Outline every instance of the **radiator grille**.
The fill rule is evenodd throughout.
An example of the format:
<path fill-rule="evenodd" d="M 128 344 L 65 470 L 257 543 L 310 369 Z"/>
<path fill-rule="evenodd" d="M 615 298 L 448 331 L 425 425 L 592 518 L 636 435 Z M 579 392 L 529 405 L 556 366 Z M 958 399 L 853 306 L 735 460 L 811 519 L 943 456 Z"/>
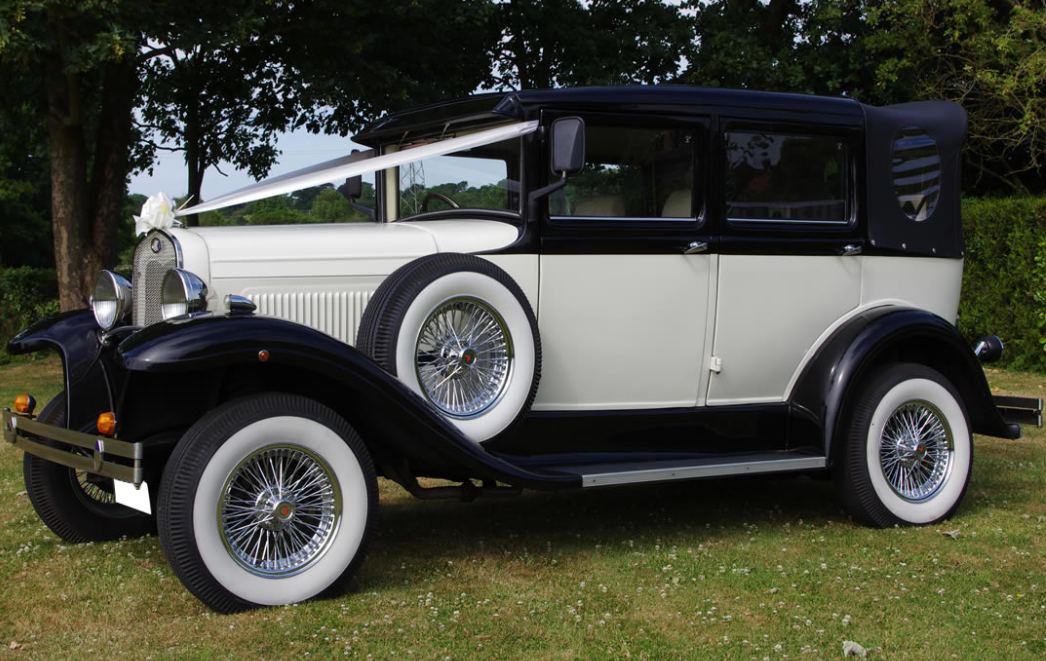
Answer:
<path fill-rule="evenodd" d="M 163 278 L 167 271 L 180 266 L 175 242 L 171 237 L 157 229 L 145 235 L 136 248 L 134 256 L 132 281 L 133 311 L 133 325 L 146 326 L 162 320 L 161 303 L 161 287 Z"/>
<path fill-rule="evenodd" d="M 248 296 L 258 307 L 257 313 L 285 319 L 306 325 L 326 333 L 348 344 L 354 344 L 356 335 L 362 315 L 373 292 L 365 291 L 336 291 L 332 292 L 309 292 L 257 293 Z"/>

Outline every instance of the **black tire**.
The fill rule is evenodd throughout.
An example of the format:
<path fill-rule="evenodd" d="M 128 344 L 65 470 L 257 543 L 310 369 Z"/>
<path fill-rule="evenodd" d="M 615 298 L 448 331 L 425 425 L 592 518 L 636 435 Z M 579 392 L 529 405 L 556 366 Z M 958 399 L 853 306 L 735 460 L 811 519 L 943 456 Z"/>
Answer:
<path fill-rule="evenodd" d="M 175 573 L 190 592 L 214 610 L 229 613 L 256 607 L 292 603 L 342 593 L 362 562 L 375 525 L 378 497 L 375 470 L 365 445 L 347 422 L 327 407 L 299 395 L 266 393 L 230 401 L 207 414 L 183 435 L 166 465 L 158 502 L 159 533 L 164 553 Z"/>
<path fill-rule="evenodd" d="M 878 370 L 866 381 L 839 441 L 843 442 L 835 468 L 835 479 L 841 503 L 857 522 L 874 527 L 883 527 L 933 524 L 950 517 L 958 507 L 967 488 L 972 467 L 973 447 L 969 421 L 961 398 L 947 379 L 935 370 L 916 364 L 897 364 Z"/>
<path fill-rule="evenodd" d="M 362 317 L 355 345 L 388 372 L 397 376 L 472 441 L 481 442 L 509 432 L 529 412 L 540 382 L 541 346 L 536 318 L 527 299 L 515 281 L 499 267 L 478 257 L 453 252 L 418 258 L 395 271 L 378 287 Z M 472 320 L 472 332 L 459 334 L 454 319 L 465 326 Z M 451 328 L 454 332 L 438 337 L 439 329 Z M 483 320 L 477 333 L 475 318 Z"/>
<path fill-rule="evenodd" d="M 35 510 L 45 524 L 59 537 L 70 544 L 114 540 L 123 537 L 140 537 L 156 530 L 153 517 L 116 503 L 112 498 L 113 491 L 112 480 L 79 473 L 74 469 L 51 462 L 25 452 L 23 459 L 23 473 L 27 494 Z M 38 417 L 39 422 L 66 427 L 66 396 L 61 392 L 45 406 Z"/>

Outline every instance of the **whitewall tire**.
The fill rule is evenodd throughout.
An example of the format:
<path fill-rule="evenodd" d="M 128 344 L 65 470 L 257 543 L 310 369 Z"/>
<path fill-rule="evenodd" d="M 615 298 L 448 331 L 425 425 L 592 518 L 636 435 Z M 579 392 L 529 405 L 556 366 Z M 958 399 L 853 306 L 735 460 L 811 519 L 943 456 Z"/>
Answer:
<path fill-rule="evenodd" d="M 506 432 L 529 411 L 540 379 L 540 342 L 535 316 L 518 285 L 500 268 L 477 257 L 458 254 L 441 254 L 418 259 L 390 275 L 374 295 L 362 319 L 356 346 L 403 382 L 472 441 L 479 443 Z"/>
<path fill-rule="evenodd" d="M 842 503 L 856 520 L 877 527 L 932 524 L 952 516 L 967 489 L 972 466 L 973 446 L 968 418 L 960 397 L 944 376 L 928 367 L 911 364 L 898 364 L 879 371 L 870 378 L 852 410 L 848 429 L 836 468 L 836 479 Z"/>
<path fill-rule="evenodd" d="M 296 395 L 266 394 L 234 400 L 209 413 L 183 436 L 166 467 L 159 496 L 159 530 L 164 551 L 175 572 L 192 593 L 217 611 L 230 612 L 253 607 L 293 603 L 341 592 L 362 561 L 374 523 L 377 494 L 375 472 L 367 450 L 353 429 L 331 410 L 314 401 Z"/>

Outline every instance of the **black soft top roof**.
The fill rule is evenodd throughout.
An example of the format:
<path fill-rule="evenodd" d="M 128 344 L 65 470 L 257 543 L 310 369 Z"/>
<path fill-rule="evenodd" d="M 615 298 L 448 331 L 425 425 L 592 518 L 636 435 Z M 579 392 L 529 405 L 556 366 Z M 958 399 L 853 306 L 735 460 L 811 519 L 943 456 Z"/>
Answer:
<path fill-rule="evenodd" d="M 590 87 L 480 94 L 463 99 L 437 103 L 393 114 L 375 122 L 353 138 L 358 143 L 371 146 L 419 128 L 437 125 L 478 125 L 514 120 L 533 119 L 542 108 L 549 107 L 629 110 L 644 108 L 692 106 L 700 107 L 764 108 L 796 112 L 854 116 L 862 116 L 861 104 L 852 99 L 757 91 L 665 85 L 647 86 Z"/>

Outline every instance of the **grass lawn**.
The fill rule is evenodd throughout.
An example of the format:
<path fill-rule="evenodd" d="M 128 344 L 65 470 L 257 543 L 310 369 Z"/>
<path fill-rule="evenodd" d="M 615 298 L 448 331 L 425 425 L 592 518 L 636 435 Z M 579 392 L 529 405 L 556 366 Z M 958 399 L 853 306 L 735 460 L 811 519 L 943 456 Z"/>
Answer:
<path fill-rule="evenodd" d="M 4 443 L 0 450 L 0 600 L 0 657 L 178 659 L 339 657 L 385 659 L 766 659 L 841 658 L 843 640 L 858 641 L 874 659 L 1044 659 L 1046 650 L 1046 433 L 1028 429 L 1022 441 L 977 438 L 973 477 L 963 505 L 953 520 L 930 528 L 875 530 L 854 526 L 838 508 L 830 481 L 805 478 L 735 479 L 552 495 L 529 493 L 517 499 L 464 503 L 415 501 L 392 483 L 381 483 L 380 530 L 353 592 L 337 599 L 229 616 L 215 615 L 186 592 L 167 566 L 157 538 L 74 546 L 62 544 L 39 522 L 23 491 L 20 453 Z M 0 368 L 0 402 L 9 402 L 17 392 L 32 390 L 43 403 L 60 389 L 60 364 L 54 358 Z M 1042 396 L 1046 377 L 993 370 L 988 375 L 1000 392 Z"/>

